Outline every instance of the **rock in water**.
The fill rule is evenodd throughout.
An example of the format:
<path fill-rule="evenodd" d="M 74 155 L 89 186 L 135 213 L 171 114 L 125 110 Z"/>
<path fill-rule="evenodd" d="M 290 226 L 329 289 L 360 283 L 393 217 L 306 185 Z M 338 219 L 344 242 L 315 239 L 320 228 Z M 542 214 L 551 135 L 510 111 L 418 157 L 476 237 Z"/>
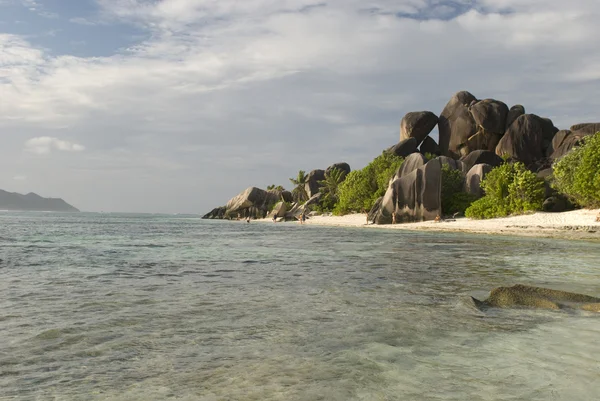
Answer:
<path fill-rule="evenodd" d="M 413 153 L 418 152 L 417 145 L 417 140 L 414 138 L 409 138 L 399 142 L 399 143 L 385 150 L 400 157 L 406 157 Z"/>
<path fill-rule="evenodd" d="M 481 186 L 481 182 L 485 177 L 493 168 L 493 166 L 484 163 L 480 163 L 472 167 L 468 172 L 465 179 L 464 190 L 465 192 L 470 193 L 478 197 L 484 196 L 484 192 Z"/>
<path fill-rule="evenodd" d="M 392 181 L 385 194 L 375 220 L 376 224 L 388 224 L 392 223 L 392 213 L 395 213 L 397 217 L 396 222 L 411 222 L 418 221 L 433 220 L 442 214 L 441 207 L 441 162 L 437 159 L 433 159 L 426 164 L 407 175 L 396 179 Z"/>
<path fill-rule="evenodd" d="M 484 301 L 473 299 L 476 305 L 481 308 L 492 307 L 506 308 L 517 307 L 526 307 L 547 309 L 576 308 L 586 310 L 597 310 L 595 305 L 600 304 L 600 298 L 574 293 L 539 287 L 535 287 L 517 284 L 511 287 L 499 287 L 491 291 L 490 296 Z"/>
<path fill-rule="evenodd" d="M 433 113 L 429 111 L 422 111 L 418 112 L 408 112 L 403 118 L 401 122 L 400 141 L 411 138 L 415 138 L 417 141 L 417 146 L 422 143 L 425 138 L 429 135 L 438 122 L 438 117 Z"/>
<path fill-rule="evenodd" d="M 235 197 L 229 200 L 225 207 L 226 209 L 226 215 L 233 217 L 237 216 L 238 212 L 244 216 L 264 217 L 271 206 L 278 202 L 280 199 L 280 193 L 277 191 L 267 191 L 254 187 L 250 187 Z"/>

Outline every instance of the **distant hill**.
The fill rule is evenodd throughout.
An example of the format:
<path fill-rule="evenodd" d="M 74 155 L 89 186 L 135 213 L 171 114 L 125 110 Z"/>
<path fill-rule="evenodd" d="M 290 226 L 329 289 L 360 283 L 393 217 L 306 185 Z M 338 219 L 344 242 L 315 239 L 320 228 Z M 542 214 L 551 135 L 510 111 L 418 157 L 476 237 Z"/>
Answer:
<path fill-rule="evenodd" d="M 46 211 L 69 212 L 79 212 L 79 210 L 66 202 L 62 199 L 58 198 L 44 198 L 34 193 L 29 193 L 25 195 L 0 190 L 0 210 L 23 211 Z"/>

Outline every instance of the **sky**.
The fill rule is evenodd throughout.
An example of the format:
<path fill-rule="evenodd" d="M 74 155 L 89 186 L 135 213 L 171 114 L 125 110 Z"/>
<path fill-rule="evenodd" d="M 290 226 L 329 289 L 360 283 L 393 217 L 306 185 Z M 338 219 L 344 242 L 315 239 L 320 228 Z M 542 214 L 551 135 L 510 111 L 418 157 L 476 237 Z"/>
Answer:
<path fill-rule="evenodd" d="M 559 129 L 576 123 L 600 121 L 600 0 L 69 0 L 0 0 L 0 189 L 62 198 L 84 211 L 175 213 L 205 213 L 249 187 L 275 184 L 290 188 L 288 177 L 295 177 L 300 169 L 308 171 L 344 161 L 357 170 L 399 140 L 399 122 L 408 111 L 430 110 L 438 115 L 455 91 L 468 90 L 479 98 L 496 98 L 510 105 L 523 104 L 528 112 L 551 118 Z"/>

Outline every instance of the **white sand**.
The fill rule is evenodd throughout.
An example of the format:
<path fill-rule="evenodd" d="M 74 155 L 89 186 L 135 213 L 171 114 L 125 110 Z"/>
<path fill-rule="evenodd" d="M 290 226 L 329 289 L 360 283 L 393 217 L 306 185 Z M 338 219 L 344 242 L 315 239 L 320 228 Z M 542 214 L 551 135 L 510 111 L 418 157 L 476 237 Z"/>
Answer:
<path fill-rule="evenodd" d="M 578 210 L 561 213 L 549 213 L 539 212 L 532 214 L 511 217 L 482 220 L 473 220 L 465 218 L 458 218 L 453 221 L 449 220 L 438 222 L 433 221 L 390 225 L 366 225 L 366 214 L 355 214 L 343 216 L 314 216 L 307 220 L 305 224 L 314 225 L 375 228 L 409 230 L 419 230 L 465 232 L 478 233 L 546 237 L 553 237 L 569 239 L 579 239 L 600 240 L 600 222 L 595 221 L 600 212 L 600 208 L 595 210 Z"/>

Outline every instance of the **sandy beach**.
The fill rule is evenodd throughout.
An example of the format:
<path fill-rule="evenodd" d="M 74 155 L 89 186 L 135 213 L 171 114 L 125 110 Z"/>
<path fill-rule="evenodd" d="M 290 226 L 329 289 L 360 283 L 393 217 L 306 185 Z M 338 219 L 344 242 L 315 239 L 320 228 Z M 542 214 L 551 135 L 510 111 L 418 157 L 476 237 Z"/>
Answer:
<path fill-rule="evenodd" d="M 343 216 L 315 216 L 308 219 L 304 224 L 343 227 L 360 227 L 378 229 L 440 231 L 508 235 L 529 236 L 551 238 L 595 240 L 600 242 L 600 222 L 595 221 L 600 212 L 600 209 L 590 210 L 584 209 L 560 213 L 551 213 L 539 212 L 525 215 L 484 220 L 474 220 L 466 218 L 461 218 L 446 220 L 439 222 L 430 221 L 424 222 L 389 225 L 366 225 L 366 216 L 362 214 L 354 214 Z"/>

